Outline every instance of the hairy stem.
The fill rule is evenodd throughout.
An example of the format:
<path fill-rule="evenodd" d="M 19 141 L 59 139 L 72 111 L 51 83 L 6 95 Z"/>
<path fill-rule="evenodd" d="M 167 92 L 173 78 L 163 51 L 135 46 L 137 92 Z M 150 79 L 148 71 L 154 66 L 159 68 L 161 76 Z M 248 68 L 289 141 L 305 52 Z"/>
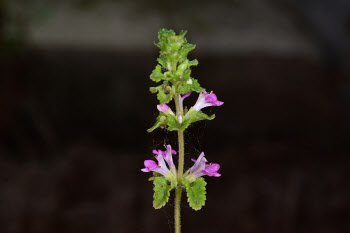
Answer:
<path fill-rule="evenodd" d="M 175 233 L 181 233 L 181 227 L 180 208 L 182 192 L 182 187 L 180 186 L 179 185 L 176 189 L 175 204 L 174 209 L 175 227 Z"/>
<path fill-rule="evenodd" d="M 178 131 L 178 135 L 179 151 L 178 169 L 177 175 L 178 185 L 181 185 L 182 181 L 183 174 L 184 160 L 184 132 L 182 131 Z"/>
<path fill-rule="evenodd" d="M 181 186 L 183 174 L 184 160 L 184 136 L 183 131 L 178 131 L 178 137 L 179 153 L 178 168 L 177 173 L 178 187 L 176 188 L 175 201 L 174 209 L 175 227 L 175 233 L 180 233 L 181 231 L 180 207 L 181 203 L 182 188 Z M 175 94 L 175 101 L 177 116 L 180 114 L 183 114 L 183 110 L 179 103 L 179 94 Z"/>

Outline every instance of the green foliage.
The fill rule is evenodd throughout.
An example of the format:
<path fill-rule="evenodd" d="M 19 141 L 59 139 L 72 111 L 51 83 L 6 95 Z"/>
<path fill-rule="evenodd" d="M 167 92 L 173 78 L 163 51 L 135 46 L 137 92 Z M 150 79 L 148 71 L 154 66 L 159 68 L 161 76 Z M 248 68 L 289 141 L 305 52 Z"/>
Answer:
<path fill-rule="evenodd" d="M 158 81 L 164 80 L 166 79 L 162 72 L 161 71 L 161 65 L 157 65 L 156 68 L 155 68 L 150 76 L 151 80 L 155 81 L 156 82 L 160 82 Z"/>
<path fill-rule="evenodd" d="M 149 92 L 156 93 L 158 92 L 157 97 L 157 98 L 161 104 L 167 103 L 171 101 L 173 96 L 175 92 L 175 87 L 171 87 L 167 81 L 166 80 L 163 84 L 157 87 L 151 87 Z"/>
<path fill-rule="evenodd" d="M 153 207 L 156 209 L 158 209 L 162 207 L 168 202 L 170 194 L 170 190 L 172 189 L 169 183 L 165 178 L 166 177 L 162 176 L 160 177 L 155 177 L 153 182 L 154 184 Z"/>
<path fill-rule="evenodd" d="M 191 77 L 191 67 L 199 65 L 197 59 L 191 60 L 187 59 L 188 53 L 194 49 L 196 45 L 189 44 L 185 37 L 187 31 L 182 31 L 177 35 L 173 30 L 161 29 L 158 34 L 159 42 L 154 44 L 160 49 L 160 55 L 157 60 L 159 64 L 155 68 L 150 76 L 151 80 L 157 82 L 163 82 L 162 84 L 156 87 L 151 87 L 150 92 L 157 94 L 157 98 L 161 104 L 169 103 L 176 94 L 183 94 L 191 92 L 196 92 L 198 93 L 204 90 L 199 83 L 198 80 Z M 168 131 L 185 130 L 191 123 L 202 120 L 212 120 L 216 115 L 209 116 L 200 111 L 198 112 L 190 110 L 188 114 L 185 115 L 184 121 L 180 124 L 175 116 L 167 114 L 159 114 L 156 124 L 147 132 L 152 132 L 155 128 L 167 126 Z"/>
<path fill-rule="evenodd" d="M 185 61 L 178 65 L 176 72 L 176 75 L 180 76 L 187 70 L 192 66 L 196 66 L 198 65 L 198 61 L 196 59 L 191 61 L 190 62 L 187 58 Z M 186 81 L 189 79 L 184 79 L 184 81 Z"/>
<path fill-rule="evenodd" d="M 167 115 L 161 112 L 160 112 L 156 122 L 154 126 L 146 131 L 151 132 L 160 127 L 164 127 L 168 126 L 168 129 L 169 131 L 184 130 L 188 127 L 191 122 L 189 119 L 185 120 L 180 124 L 177 120 L 176 117 L 170 114 L 167 114 Z"/>
<path fill-rule="evenodd" d="M 195 48 L 195 45 L 189 44 L 185 37 L 187 31 L 181 31 L 178 36 L 173 30 L 161 29 L 158 34 L 159 42 L 154 44 L 160 49 L 160 55 L 157 60 L 159 64 L 155 68 L 150 76 L 152 81 L 159 82 L 163 81 L 163 84 L 157 87 L 150 88 L 152 93 L 157 93 L 157 97 L 161 104 L 168 103 L 172 98 L 175 92 L 182 94 L 193 91 L 198 92 L 203 90 L 196 79 L 191 78 L 191 66 L 197 66 L 199 62 L 195 59 L 191 61 L 187 58 L 188 53 Z"/>
<path fill-rule="evenodd" d="M 198 111 L 198 112 L 193 108 L 191 108 L 188 112 L 185 117 L 185 119 L 189 119 L 191 123 L 202 120 L 213 120 L 215 118 L 215 114 L 214 114 L 210 116 L 209 116 L 201 111 Z"/>
<path fill-rule="evenodd" d="M 193 91 L 198 93 L 204 90 L 200 85 L 196 79 L 192 78 L 191 79 L 191 84 L 188 84 L 188 82 L 184 82 L 179 85 L 178 88 L 178 92 L 182 94 L 184 94 Z"/>
<path fill-rule="evenodd" d="M 183 179 L 183 184 L 186 188 L 188 200 L 188 202 L 191 208 L 195 210 L 199 210 L 205 205 L 206 195 L 206 184 L 205 180 L 201 177 L 199 177 L 193 182 L 188 181 L 187 179 Z"/>
<path fill-rule="evenodd" d="M 182 131 L 186 129 L 189 125 L 190 124 L 190 120 L 184 120 L 181 124 L 177 121 L 175 117 L 171 115 L 168 115 L 168 122 L 167 120 L 168 130 L 171 131 L 178 130 L 182 130 Z"/>
<path fill-rule="evenodd" d="M 147 130 L 148 133 L 149 131 L 149 133 L 160 127 L 165 127 L 167 124 L 167 117 L 164 113 L 160 112 L 158 118 L 157 116 L 156 122 L 154 126 Z"/>

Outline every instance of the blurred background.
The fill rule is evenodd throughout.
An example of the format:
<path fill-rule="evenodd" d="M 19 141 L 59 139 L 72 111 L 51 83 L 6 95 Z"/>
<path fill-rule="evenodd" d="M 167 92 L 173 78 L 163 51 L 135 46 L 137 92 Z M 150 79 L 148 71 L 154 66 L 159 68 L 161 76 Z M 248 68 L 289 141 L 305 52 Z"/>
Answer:
<path fill-rule="evenodd" d="M 147 181 L 149 174 L 140 172 L 144 159 L 152 159 L 152 149 L 164 149 L 164 144 L 170 143 L 177 149 L 176 134 L 157 129 L 152 135 L 145 131 L 153 125 L 158 112 L 156 108 L 157 100 L 148 90 L 153 84 L 148 76 L 156 65 L 158 50 L 154 45 L 159 29 L 188 30 L 188 41 L 198 46 L 188 57 L 199 59 L 199 64 L 192 73 L 208 91 L 214 90 L 220 100 L 226 102 L 222 107 L 204 109 L 207 114 L 216 113 L 216 120 L 193 124 L 185 134 L 186 145 L 185 168 L 192 166 L 191 158 L 195 158 L 204 150 L 209 161 L 221 164 L 221 178 L 207 178 L 207 204 L 200 212 L 193 211 L 183 198 L 182 218 L 183 232 L 290 233 L 325 233 L 350 232 L 350 162 L 349 158 L 350 146 L 350 69 L 349 42 L 350 28 L 350 2 L 346 0 L 290 0 L 178 1 L 74 0 L 4 0 L 0 4 L 0 233 L 60 233 L 173 232 L 173 198 L 162 210 L 154 210 L 152 206 L 153 184 Z M 197 95 L 193 95 L 184 102 L 189 106 L 195 103 Z"/>

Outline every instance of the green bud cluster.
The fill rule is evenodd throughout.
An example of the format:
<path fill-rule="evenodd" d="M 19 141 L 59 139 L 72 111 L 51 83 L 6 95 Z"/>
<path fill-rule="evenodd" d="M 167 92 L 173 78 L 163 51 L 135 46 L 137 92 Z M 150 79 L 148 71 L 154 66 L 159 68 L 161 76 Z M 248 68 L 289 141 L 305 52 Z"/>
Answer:
<path fill-rule="evenodd" d="M 150 79 L 155 82 L 160 83 L 160 85 L 155 87 L 150 87 L 150 92 L 156 94 L 160 104 L 168 104 L 174 97 L 191 92 L 196 92 L 198 93 L 204 90 L 200 85 L 197 80 L 191 77 L 191 67 L 199 65 L 196 59 L 190 61 L 187 57 L 190 51 L 194 50 L 196 46 L 187 42 L 185 36 L 187 32 L 185 31 L 181 31 L 178 36 L 173 30 L 161 29 L 158 34 L 159 42 L 154 44 L 161 50 L 158 60 L 157 58 L 158 63 L 150 76 Z M 191 123 L 201 120 L 212 120 L 216 115 L 209 116 L 200 111 L 188 110 L 186 107 L 181 113 L 184 118 L 183 122 L 178 122 L 177 116 L 160 112 L 156 122 L 154 126 L 147 131 L 151 132 L 159 127 L 165 128 L 166 126 L 169 131 L 185 130 Z"/>
<path fill-rule="evenodd" d="M 150 76 L 151 80 L 157 82 L 164 82 L 159 86 L 150 88 L 151 93 L 157 93 L 158 91 L 157 97 L 161 104 L 167 103 L 171 100 L 175 93 L 184 94 L 193 91 L 200 92 L 204 89 L 200 85 L 197 80 L 191 77 L 191 66 L 197 66 L 198 62 L 196 59 L 191 61 L 187 59 L 188 53 L 193 50 L 196 46 L 187 42 L 185 36 L 187 31 L 181 31 L 177 36 L 173 30 L 161 29 L 158 34 L 159 42 L 154 44 L 160 49 L 160 55 L 157 60 L 159 64 L 155 68 Z"/>

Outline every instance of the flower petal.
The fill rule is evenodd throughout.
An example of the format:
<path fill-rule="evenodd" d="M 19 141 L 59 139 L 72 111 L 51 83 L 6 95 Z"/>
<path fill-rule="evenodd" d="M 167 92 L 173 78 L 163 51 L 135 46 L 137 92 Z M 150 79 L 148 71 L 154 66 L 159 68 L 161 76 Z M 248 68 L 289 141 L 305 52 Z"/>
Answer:
<path fill-rule="evenodd" d="M 159 104 L 158 106 L 157 104 L 157 109 L 161 112 L 165 112 L 169 110 L 170 109 L 168 105 L 164 104 Z"/>
<path fill-rule="evenodd" d="M 146 172 L 154 171 L 158 168 L 160 167 L 154 162 L 156 161 L 150 160 L 145 160 L 144 163 L 145 168 L 141 169 L 141 171 Z"/>
<path fill-rule="evenodd" d="M 197 111 L 201 110 L 203 108 L 210 106 L 219 106 L 223 104 L 225 102 L 219 101 L 217 100 L 217 96 L 213 93 L 208 93 L 204 91 L 202 92 L 201 92 L 196 103 L 193 107 Z"/>

